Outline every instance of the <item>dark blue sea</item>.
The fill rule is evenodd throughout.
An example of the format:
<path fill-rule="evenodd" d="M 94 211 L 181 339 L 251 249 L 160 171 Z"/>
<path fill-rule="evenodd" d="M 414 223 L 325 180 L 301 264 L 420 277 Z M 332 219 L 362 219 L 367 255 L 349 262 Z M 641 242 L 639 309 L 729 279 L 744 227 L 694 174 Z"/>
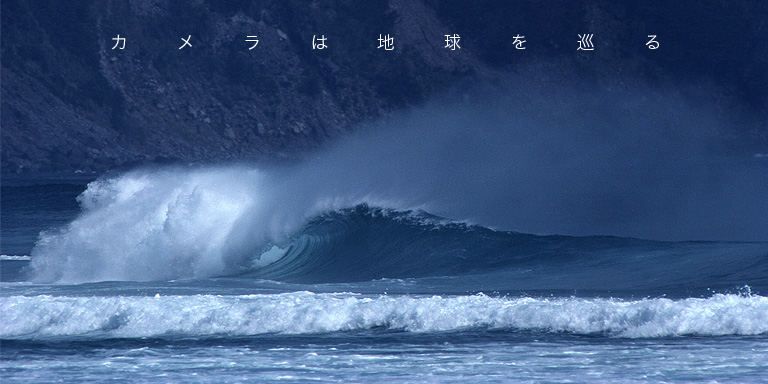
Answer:
<path fill-rule="evenodd" d="M 332 181 L 319 190 L 300 174 L 288 178 L 247 166 L 171 167 L 104 175 L 3 176 L 2 183 L 2 278 L 0 298 L 0 372 L 3 383 L 82 382 L 361 382 L 413 383 L 442 382 L 762 382 L 768 380 L 768 248 L 767 242 L 693 242 L 653 241 L 626 237 L 536 235 L 488 227 L 476 222 L 438 216 L 427 207 L 350 191 L 345 197 L 334 192 Z"/>

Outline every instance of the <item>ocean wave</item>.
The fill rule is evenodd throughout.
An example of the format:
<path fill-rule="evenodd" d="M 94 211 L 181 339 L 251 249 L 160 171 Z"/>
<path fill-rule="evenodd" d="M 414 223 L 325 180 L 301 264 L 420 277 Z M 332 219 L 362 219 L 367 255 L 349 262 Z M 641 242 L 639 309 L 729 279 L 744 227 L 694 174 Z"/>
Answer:
<path fill-rule="evenodd" d="M 752 295 L 717 294 L 708 298 L 691 298 L 675 300 L 660 298 L 636 300 L 565 298 L 496 298 L 483 295 L 465 296 L 388 296 L 368 297 L 352 294 L 317 294 L 306 291 L 273 295 L 219 296 L 210 295 L 137 297 L 83 297 L 17 296 L 1 298 L 0 337 L 11 339 L 35 339 L 53 337 L 101 338 L 236 336 L 270 334 L 307 334 L 382 329 L 409 332 L 439 332 L 478 329 L 493 329 L 586 334 L 604 334 L 616 337 L 650 338 L 691 335 L 711 336 L 732 335 L 756 335 L 768 333 L 768 297 Z"/>
<path fill-rule="evenodd" d="M 362 193 L 331 191 L 325 194 L 296 187 L 296 182 L 253 168 L 228 166 L 181 169 L 139 170 L 91 183 L 79 199 L 83 212 L 65 227 L 43 233 L 30 255 L 32 279 L 37 282 L 73 283 L 103 281 L 164 281 L 180 279 L 234 276 L 307 284 L 369 281 L 386 278 L 395 279 L 508 273 L 504 280 L 518 283 L 513 287 L 495 284 L 500 289 L 628 289 L 664 287 L 672 285 L 691 288 L 752 285 L 761 289 L 768 284 L 768 243 L 676 243 L 601 236 L 543 236 L 496 230 L 478 225 L 446 220 L 402 203 L 390 203 Z M 466 286 L 467 293 L 480 290 Z M 532 271 L 520 277 L 518 271 Z"/>

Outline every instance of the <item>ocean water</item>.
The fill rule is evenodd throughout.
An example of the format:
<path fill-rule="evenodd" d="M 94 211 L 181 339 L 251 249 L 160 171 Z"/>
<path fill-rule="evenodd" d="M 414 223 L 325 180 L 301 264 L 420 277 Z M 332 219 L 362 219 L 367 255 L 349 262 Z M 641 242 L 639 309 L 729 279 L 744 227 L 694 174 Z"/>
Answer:
<path fill-rule="evenodd" d="M 7 176 L 2 179 L 2 241 L 0 310 L 0 373 L 3 383 L 30 382 L 457 382 L 763 382 L 768 380 L 768 242 L 669 242 L 605 236 L 544 236 L 507 231 L 433 215 L 429 208 L 353 190 L 341 195 L 333 182 L 321 188 L 304 177 L 286 178 L 253 168 L 232 166 L 141 170 L 95 178 L 90 175 Z"/>

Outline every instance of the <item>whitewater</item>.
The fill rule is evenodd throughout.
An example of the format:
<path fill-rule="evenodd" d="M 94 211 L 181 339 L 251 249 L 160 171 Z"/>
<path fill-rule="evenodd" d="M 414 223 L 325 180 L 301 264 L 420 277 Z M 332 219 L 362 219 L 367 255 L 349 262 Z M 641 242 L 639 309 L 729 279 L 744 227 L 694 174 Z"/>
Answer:
<path fill-rule="evenodd" d="M 736 335 L 759 335 L 768 332 L 768 298 L 760 296 L 716 295 L 706 299 L 693 298 L 678 300 L 660 299 L 626 300 L 563 298 L 554 299 L 518 298 L 495 298 L 482 295 L 451 297 L 386 296 L 368 297 L 352 294 L 315 294 L 310 291 L 268 295 L 218 296 L 207 295 L 136 297 L 6 297 L 0 302 L 6 310 L 0 317 L 5 326 L 0 332 L 3 338 L 34 339 L 55 336 L 66 336 L 82 338 L 117 338 L 235 336 L 270 334 L 307 334 L 378 329 L 411 332 L 440 332 L 483 329 L 512 330 L 535 330 L 545 332 L 568 332 L 578 334 L 603 334 L 617 337 L 646 338 L 690 335 L 709 336 Z"/>

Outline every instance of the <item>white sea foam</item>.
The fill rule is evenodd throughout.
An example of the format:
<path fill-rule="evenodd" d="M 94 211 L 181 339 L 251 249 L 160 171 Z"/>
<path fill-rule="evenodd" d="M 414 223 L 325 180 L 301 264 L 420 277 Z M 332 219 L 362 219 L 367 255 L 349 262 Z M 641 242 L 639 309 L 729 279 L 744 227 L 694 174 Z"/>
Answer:
<path fill-rule="evenodd" d="M 376 327 L 411 332 L 435 332 L 479 328 L 529 330 L 551 332 L 570 332 L 578 334 L 604 333 L 621 337 L 663 337 L 683 335 L 754 335 L 768 333 L 768 297 L 720 294 L 707 298 L 692 298 L 676 300 L 662 298 L 627 301 L 611 299 L 553 298 L 494 298 L 482 295 L 450 297 L 381 296 L 367 297 L 351 294 L 318 294 L 298 292 L 272 295 L 221 296 L 89 297 L 18 296 L 0 298 L 0 338 L 43 338 L 53 336 L 84 337 L 138 337 L 279 334 L 305 334 L 372 329 Z"/>
<path fill-rule="evenodd" d="M 0 260 L 5 261 L 29 261 L 31 260 L 30 256 L 26 255 L 0 255 Z"/>

